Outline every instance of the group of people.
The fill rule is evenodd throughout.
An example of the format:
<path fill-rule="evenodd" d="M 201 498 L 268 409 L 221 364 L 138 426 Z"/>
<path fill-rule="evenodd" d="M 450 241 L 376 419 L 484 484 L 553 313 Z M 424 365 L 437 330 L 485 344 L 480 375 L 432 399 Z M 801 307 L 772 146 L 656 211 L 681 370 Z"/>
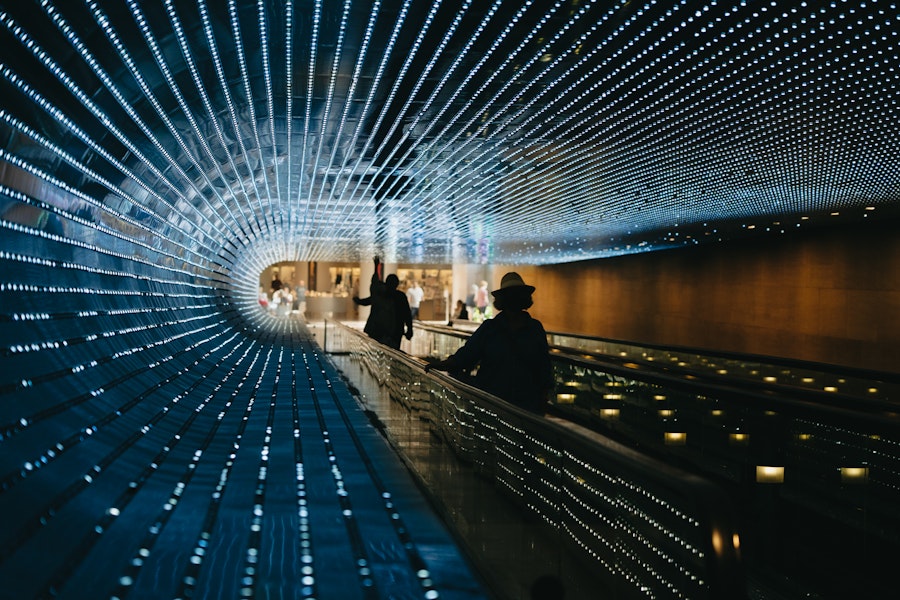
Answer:
<path fill-rule="evenodd" d="M 481 322 L 492 317 L 492 309 L 490 299 L 491 294 L 488 289 L 488 282 L 483 280 L 478 284 L 472 284 L 468 295 L 464 304 L 466 317 L 454 317 L 461 319 L 470 319 L 477 322 Z M 457 303 L 457 311 L 460 312 L 460 300 Z"/>
<path fill-rule="evenodd" d="M 526 284 L 517 272 L 504 274 L 499 288 L 490 292 L 497 314 L 483 322 L 462 347 L 449 357 L 425 365 L 426 372 L 433 369 L 446 371 L 465 379 L 477 368 L 472 383 L 481 389 L 532 412 L 542 414 L 554 387 L 554 381 L 546 333 L 541 322 L 531 317 L 527 311 L 533 304 L 534 286 Z M 374 273 L 371 280 L 369 298 L 352 297 L 355 303 L 372 308 L 363 331 L 373 339 L 392 348 L 399 349 L 403 337 L 412 339 L 414 315 L 409 294 L 398 289 L 400 279 L 394 274 L 383 276 L 383 265 L 376 256 Z M 483 316 L 490 314 L 487 296 L 487 282 L 483 281 L 474 292 L 475 311 Z M 466 304 L 458 300 L 456 315 L 465 314 Z M 421 300 L 420 295 L 414 295 L 416 308 Z M 415 284 L 410 289 L 421 289 Z"/>
<path fill-rule="evenodd" d="M 396 274 L 391 274 L 384 277 L 382 264 L 379 257 L 374 258 L 375 270 L 370 281 L 370 294 L 367 298 L 353 297 L 354 303 L 364 306 L 371 306 L 371 311 L 364 327 L 364 332 L 372 338 L 381 343 L 396 349 L 400 348 L 401 341 L 404 336 L 410 340 L 413 335 L 413 316 L 407 294 L 398 289 L 399 279 Z"/>
<path fill-rule="evenodd" d="M 366 298 L 352 297 L 355 304 L 372 307 L 364 331 L 374 339 L 389 346 L 399 349 L 402 337 L 412 338 L 412 320 L 418 320 L 421 303 L 424 298 L 424 291 L 415 280 L 405 292 L 399 290 L 399 277 L 394 274 L 383 276 L 383 264 L 377 256 L 375 260 L 375 270 L 370 285 L 370 295 Z"/>
<path fill-rule="evenodd" d="M 301 280 L 297 286 L 282 283 L 279 278 L 275 276 L 270 287 L 271 298 L 260 286 L 259 290 L 259 303 L 262 308 L 278 316 L 287 316 L 294 310 L 298 311 L 300 316 L 304 317 L 306 306 L 306 290 L 305 281 Z"/>

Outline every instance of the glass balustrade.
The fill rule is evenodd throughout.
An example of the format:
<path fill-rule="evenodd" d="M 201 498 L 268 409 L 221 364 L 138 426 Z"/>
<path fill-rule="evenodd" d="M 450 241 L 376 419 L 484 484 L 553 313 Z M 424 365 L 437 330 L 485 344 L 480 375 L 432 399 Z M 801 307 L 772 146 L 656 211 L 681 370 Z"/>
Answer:
<path fill-rule="evenodd" d="M 735 359 L 717 363 L 705 355 L 628 346 L 550 334 L 557 391 L 551 413 L 623 442 L 642 451 L 716 481 L 726 489 L 750 525 L 748 559 L 779 570 L 785 561 L 812 577 L 853 586 L 838 575 L 847 569 L 866 574 L 867 584 L 880 591 L 890 577 L 883 558 L 900 553 L 900 521 L 894 508 L 900 501 L 900 415 L 892 401 L 873 397 L 894 394 L 886 381 L 866 382 L 859 373 L 852 386 L 850 376 L 796 367 L 786 376 L 785 367 Z M 468 333 L 456 327 L 422 327 L 416 331 L 420 346 L 429 348 L 421 357 L 446 357 L 464 343 Z M 746 384 L 748 377 L 762 376 L 765 388 Z M 821 385 L 828 380 L 840 383 L 840 390 L 830 392 Z M 785 558 L 781 546 L 793 548 L 797 558 Z M 793 385 L 807 378 L 815 379 L 816 385 Z M 853 407 L 854 392 L 862 395 L 857 411 Z M 704 375 L 715 370 L 715 379 Z"/>
<path fill-rule="evenodd" d="M 418 454 L 409 429 L 417 425 L 440 439 L 465 466 L 490 481 L 527 517 L 545 526 L 555 544 L 550 553 L 586 564 L 603 575 L 604 586 L 625 590 L 625 597 L 695 598 L 738 597 L 743 594 L 739 555 L 739 538 L 724 492 L 706 481 L 642 455 L 576 425 L 536 417 L 441 374 L 425 375 L 421 362 L 373 342 L 357 329 L 327 322 L 324 349 L 342 356 L 349 352 L 344 369 L 351 381 L 368 377 L 391 398 L 387 403 L 367 402 L 389 434 L 407 454 Z M 477 502 L 470 498 L 452 509 L 458 523 L 478 522 Z M 511 531 L 500 543 L 514 545 L 520 533 Z M 425 464 L 421 477 L 426 481 L 434 477 Z"/>

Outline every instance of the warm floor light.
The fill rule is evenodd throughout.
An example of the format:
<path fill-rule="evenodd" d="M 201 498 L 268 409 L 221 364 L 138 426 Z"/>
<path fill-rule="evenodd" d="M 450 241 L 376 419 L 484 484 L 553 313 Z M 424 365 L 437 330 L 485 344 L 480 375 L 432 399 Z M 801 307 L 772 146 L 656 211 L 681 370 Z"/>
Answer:
<path fill-rule="evenodd" d="M 714 529 L 712 533 L 712 543 L 714 551 L 720 556 L 724 554 L 727 549 L 725 541 L 727 538 L 720 530 Z M 733 533 L 731 537 L 732 547 L 737 552 L 740 548 L 740 538 L 738 533 Z"/>
<path fill-rule="evenodd" d="M 868 479 L 868 467 L 841 467 L 841 479 L 842 483 L 865 483 Z"/>
<path fill-rule="evenodd" d="M 749 434 L 745 433 L 729 433 L 729 442 L 733 445 L 743 445 L 749 443 Z"/>
<path fill-rule="evenodd" d="M 574 403 L 575 399 L 575 394 L 567 393 L 561 393 L 556 396 L 557 404 L 570 404 Z"/>
<path fill-rule="evenodd" d="M 687 436 L 686 432 L 664 432 L 664 443 L 667 445 L 682 445 L 686 444 L 686 440 Z"/>
<path fill-rule="evenodd" d="M 783 483 L 784 479 L 784 466 L 764 466 L 758 465 L 756 468 L 756 481 L 759 483 Z"/>
<path fill-rule="evenodd" d="M 606 408 L 600 410 L 600 414 L 602 418 L 609 419 L 617 419 L 620 413 L 620 409 L 612 408 Z"/>

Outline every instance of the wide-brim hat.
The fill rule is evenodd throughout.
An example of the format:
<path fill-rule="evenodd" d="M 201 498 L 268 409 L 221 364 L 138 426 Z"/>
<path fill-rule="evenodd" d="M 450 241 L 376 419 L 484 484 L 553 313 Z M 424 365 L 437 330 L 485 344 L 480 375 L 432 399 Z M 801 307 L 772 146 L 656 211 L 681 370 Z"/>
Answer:
<path fill-rule="evenodd" d="M 525 293 L 530 294 L 534 292 L 536 288 L 533 286 L 526 284 L 518 273 L 514 272 L 508 272 L 502 278 L 500 288 L 491 292 L 495 296 L 511 293 Z"/>

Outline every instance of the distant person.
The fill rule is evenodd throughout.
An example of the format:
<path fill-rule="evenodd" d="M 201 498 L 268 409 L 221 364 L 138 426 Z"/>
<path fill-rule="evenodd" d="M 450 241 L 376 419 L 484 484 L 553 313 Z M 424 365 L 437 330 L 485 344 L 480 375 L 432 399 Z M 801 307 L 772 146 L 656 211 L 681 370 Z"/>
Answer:
<path fill-rule="evenodd" d="M 276 274 L 273 278 L 271 285 L 270 292 L 273 294 L 282 288 L 282 283 Z"/>
<path fill-rule="evenodd" d="M 370 281 L 369 297 L 363 299 L 356 295 L 351 298 L 356 305 L 370 306 L 371 310 L 364 326 L 364 332 L 377 342 L 386 337 L 384 324 L 389 320 L 385 314 L 388 309 L 387 305 L 381 301 L 385 291 L 385 286 L 382 275 L 383 271 L 380 258 L 376 256 L 373 260 L 375 269 Z"/>
<path fill-rule="evenodd" d="M 388 275 L 383 282 L 380 278 L 381 270 L 380 259 L 376 257 L 375 262 L 376 268 L 371 280 L 370 289 L 370 296 L 366 298 L 353 297 L 353 301 L 358 305 L 371 306 L 371 311 L 366 323 L 364 330 L 372 339 L 396 349 L 400 348 L 401 339 L 404 335 L 410 340 L 413 334 L 411 313 L 406 294 L 397 289 L 399 285 L 399 278 L 394 274 Z"/>
<path fill-rule="evenodd" d="M 304 280 L 300 280 L 298 285 L 295 288 L 295 299 L 296 307 L 301 318 L 305 318 L 306 304 L 306 294 L 307 290 Z"/>
<path fill-rule="evenodd" d="M 460 349 L 448 358 L 427 365 L 425 369 L 468 372 L 479 366 L 473 382 L 476 386 L 513 404 L 539 414 L 543 414 L 545 405 L 554 386 L 554 382 L 546 333 L 541 323 L 530 316 L 527 309 L 533 305 L 532 294 L 536 288 L 526 284 L 516 272 L 503 275 L 500 288 L 492 292 L 495 308 L 500 312 L 492 319 L 483 322 Z"/>
<path fill-rule="evenodd" d="M 481 281 L 481 282 L 475 293 L 475 299 L 476 309 L 483 318 L 486 314 L 490 299 L 488 289 L 488 285 L 487 281 Z"/>
<path fill-rule="evenodd" d="M 472 284 L 468 296 L 466 297 L 465 304 L 469 312 L 472 313 L 476 310 L 476 301 L 475 299 L 478 291 L 478 284 Z"/>
<path fill-rule="evenodd" d="M 264 310 L 268 310 L 269 301 L 268 296 L 264 290 L 262 286 L 259 286 L 258 299 L 259 304 Z"/>
<path fill-rule="evenodd" d="M 409 290 L 407 290 L 407 296 L 409 303 L 411 313 L 411 317 L 414 321 L 419 319 L 419 311 L 421 302 L 424 297 L 424 292 L 417 282 L 413 281 Z"/>
<path fill-rule="evenodd" d="M 401 339 L 404 335 L 408 340 L 412 338 L 413 332 L 412 314 L 406 294 L 398 289 L 399 279 L 396 274 L 389 274 L 385 280 L 387 301 L 391 306 L 391 320 L 388 324 L 388 334 L 386 344 L 396 349 L 400 349 Z"/>
<path fill-rule="evenodd" d="M 468 313 L 466 305 L 462 300 L 457 300 L 456 307 L 452 316 L 450 324 L 452 325 L 452 320 L 468 320 Z"/>
<path fill-rule="evenodd" d="M 289 287 L 284 286 L 273 294 L 273 301 L 276 306 L 276 314 L 279 316 L 286 316 L 290 314 L 292 308 L 293 298 Z"/>

